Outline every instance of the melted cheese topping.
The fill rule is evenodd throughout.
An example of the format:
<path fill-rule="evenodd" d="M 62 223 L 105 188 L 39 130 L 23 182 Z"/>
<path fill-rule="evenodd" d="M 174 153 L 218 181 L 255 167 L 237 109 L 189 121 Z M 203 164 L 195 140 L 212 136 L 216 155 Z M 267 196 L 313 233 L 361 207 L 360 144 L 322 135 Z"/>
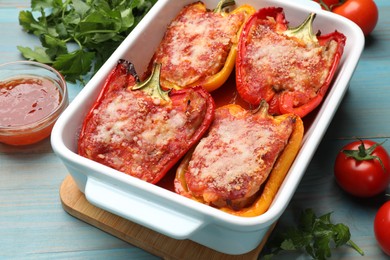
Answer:
<path fill-rule="evenodd" d="M 181 153 L 188 148 L 191 139 L 197 131 L 199 124 L 203 120 L 206 109 L 206 100 L 192 91 L 186 98 L 195 100 L 191 103 L 180 99 L 180 106 L 172 106 L 172 102 L 168 103 L 158 100 L 154 100 L 143 95 L 141 91 L 128 91 L 124 90 L 115 92 L 108 96 L 95 111 L 86 130 L 86 137 L 83 141 L 86 147 L 88 157 L 113 168 L 147 181 L 151 181 L 169 164 Z"/>
<path fill-rule="evenodd" d="M 306 44 L 293 38 L 289 38 L 276 32 L 275 25 L 275 21 L 269 20 L 268 24 L 259 23 L 251 28 L 250 37 L 247 43 L 247 50 L 244 64 L 248 73 L 246 81 L 254 96 L 259 92 L 259 88 L 272 88 L 276 92 L 286 91 L 293 92 L 306 99 L 300 101 L 302 104 L 316 96 L 317 92 L 323 85 L 328 75 L 334 56 L 337 51 L 337 43 L 331 40 L 328 46 L 321 46 L 317 43 L 310 43 Z"/>
<path fill-rule="evenodd" d="M 188 171 L 185 176 L 189 190 L 196 196 L 203 197 L 206 202 L 213 202 L 222 198 L 225 201 L 245 198 L 249 198 L 259 190 L 261 185 L 267 178 L 279 154 L 284 148 L 287 143 L 293 128 L 293 124 L 291 120 L 286 120 L 279 124 L 274 122 L 272 118 L 266 117 L 260 117 L 245 110 L 236 115 L 231 115 L 227 109 L 217 109 L 214 121 L 207 136 L 203 138 L 195 150 L 188 167 Z"/>
<path fill-rule="evenodd" d="M 183 9 L 176 19 L 171 22 L 161 43 L 155 55 L 155 61 L 162 64 L 162 69 L 161 74 L 163 87 L 164 81 L 168 81 L 178 86 L 183 87 L 207 78 L 219 72 L 224 65 L 232 44 L 236 42 L 236 36 L 245 18 L 243 13 L 239 13 L 231 14 L 226 16 L 208 11 L 204 7 L 197 4 L 187 6 Z"/>

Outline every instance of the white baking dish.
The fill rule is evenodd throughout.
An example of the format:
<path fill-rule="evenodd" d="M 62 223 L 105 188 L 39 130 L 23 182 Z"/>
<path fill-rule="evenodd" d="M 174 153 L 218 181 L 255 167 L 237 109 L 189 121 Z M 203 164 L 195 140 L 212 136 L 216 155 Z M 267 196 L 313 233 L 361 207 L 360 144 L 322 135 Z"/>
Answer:
<path fill-rule="evenodd" d="M 316 12 L 317 16 L 314 25 L 314 31 L 320 29 L 323 34 L 332 32 L 336 29 L 347 36 L 347 42 L 341 63 L 329 92 L 319 108 L 305 119 L 306 130 L 302 147 L 272 205 L 266 213 L 257 217 L 247 218 L 230 215 L 213 208 L 183 197 L 165 188 L 147 183 L 80 156 L 76 153 L 78 136 L 83 120 L 97 96 L 107 75 L 114 67 L 120 58 L 133 62 L 138 73 L 142 75 L 156 47 L 160 41 L 167 25 L 184 5 L 194 2 L 194 0 L 179 1 L 175 0 L 159 0 L 153 8 L 73 101 L 58 120 L 52 132 L 51 140 L 53 149 L 66 166 L 75 181 L 90 203 L 146 227 L 176 239 L 189 239 L 205 246 L 227 254 L 243 254 L 257 247 L 272 224 L 281 216 L 292 197 L 306 169 L 337 109 L 346 91 L 364 46 L 364 38 L 360 29 L 353 23 L 339 16 L 319 9 L 317 5 L 310 1 L 254 0 L 236 0 L 238 5 L 246 3 L 258 8 L 269 6 L 278 6 L 283 7 L 291 26 L 299 25 L 310 12 Z M 209 9 L 215 7 L 219 0 L 204 0 Z"/>

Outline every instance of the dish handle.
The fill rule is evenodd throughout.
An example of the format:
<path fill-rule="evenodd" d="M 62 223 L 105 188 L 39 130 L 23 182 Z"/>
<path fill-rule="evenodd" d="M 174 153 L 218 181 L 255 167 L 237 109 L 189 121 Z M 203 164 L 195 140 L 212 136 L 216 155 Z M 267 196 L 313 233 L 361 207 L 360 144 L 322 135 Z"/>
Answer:
<path fill-rule="evenodd" d="M 204 224 L 202 220 L 191 217 L 191 215 L 181 213 L 173 207 L 156 203 L 158 201 L 153 201 L 140 194 L 130 193 L 120 189 L 119 187 L 107 184 L 96 178 L 89 176 L 85 188 L 85 196 L 90 203 L 100 208 L 148 228 L 173 238 L 178 239 L 187 239 L 195 232 L 201 229 Z"/>

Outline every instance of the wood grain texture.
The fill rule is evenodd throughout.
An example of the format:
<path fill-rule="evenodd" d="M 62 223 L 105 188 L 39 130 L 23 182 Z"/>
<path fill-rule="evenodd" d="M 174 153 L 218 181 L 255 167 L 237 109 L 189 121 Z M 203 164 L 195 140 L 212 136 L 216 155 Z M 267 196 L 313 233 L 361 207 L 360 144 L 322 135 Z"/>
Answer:
<path fill-rule="evenodd" d="M 68 174 L 67 170 L 53 152 L 48 139 L 37 144 L 25 147 L 12 147 L 0 143 L 0 259 L 131 259 L 142 260 L 158 259 L 160 258 L 111 235 L 70 215 L 63 209 L 59 192 L 60 186 Z M 301 210 L 312 207 L 318 215 L 332 211 L 332 221 L 345 223 L 350 227 L 352 238 L 365 252 L 365 259 L 388 259 L 377 246 L 373 232 L 373 219 L 378 208 L 385 199 L 382 195 L 371 199 L 359 200 L 351 197 L 342 192 L 335 182 L 333 176 L 333 163 L 336 155 L 340 148 L 355 137 L 370 138 L 379 142 L 390 138 L 390 0 L 376 0 L 379 10 L 379 22 L 373 34 L 367 39 L 365 48 L 346 95 L 310 164 L 298 188 L 287 209 L 278 222 L 273 234 L 284 231 L 286 227 L 295 223 Z M 39 43 L 37 38 L 22 31 L 18 23 L 18 12 L 24 8 L 29 8 L 30 0 L 0 0 L 0 63 L 21 59 L 16 45 L 33 47 Z M 349 247 L 343 247 L 332 251 L 332 259 L 363 259 Z M 276 259 L 307 259 L 306 255 L 287 252 Z M 81 86 L 68 84 L 71 101 L 80 92 Z M 390 152 L 390 139 L 383 145 Z M 150 240 L 156 239 L 151 235 Z"/>
<path fill-rule="evenodd" d="M 267 238 L 272 230 L 272 228 L 265 237 L 262 243 L 255 249 L 248 253 L 236 256 L 224 254 L 205 247 L 189 240 L 177 240 L 158 233 L 103 210 L 91 205 L 86 199 L 83 193 L 79 191 L 77 185 L 69 174 L 62 183 L 60 190 L 60 195 L 62 206 L 69 214 L 90 224 L 129 243 L 134 245 L 162 258 L 175 260 L 184 259 L 192 260 L 201 259 L 227 260 L 232 259 L 241 260 L 253 260 L 258 258 L 259 254 L 265 243 Z"/>

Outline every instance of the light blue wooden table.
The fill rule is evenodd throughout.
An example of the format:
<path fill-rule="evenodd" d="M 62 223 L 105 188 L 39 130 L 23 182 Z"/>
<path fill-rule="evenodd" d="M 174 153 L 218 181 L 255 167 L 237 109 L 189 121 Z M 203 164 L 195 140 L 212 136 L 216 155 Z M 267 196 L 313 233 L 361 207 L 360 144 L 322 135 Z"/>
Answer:
<path fill-rule="evenodd" d="M 156 257 L 71 216 L 63 210 L 59 196 L 59 187 L 68 173 L 66 169 L 52 151 L 49 138 L 37 144 L 21 148 L 0 144 L 0 259 L 156 259 Z M 342 192 L 336 184 L 333 177 L 333 164 L 336 154 L 342 146 L 356 137 L 367 138 L 380 142 L 390 137 L 390 2 L 386 0 L 376 0 L 380 14 L 379 24 L 373 34 L 368 39 L 358 67 L 350 83 L 350 87 L 335 117 L 308 168 L 293 199 L 277 225 L 275 232 L 280 231 L 284 226 L 289 225 L 296 219 L 300 211 L 306 208 L 313 208 L 318 215 L 332 211 L 332 221 L 346 223 L 350 228 L 353 240 L 365 251 L 365 259 L 387 259 L 376 244 L 373 232 L 373 219 L 378 208 L 385 200 L 383 196 L 376 198 L 364 200 L 355 199 Z M 18 15 L 20 10 L 29 8 L 30 1 L 20 0 L 0 0 L 0 63 L 22 59 L 15 46 L 34 46 L 38 44 L 38 39 L 22 31 L 18 23 Z M 333 251 L 333 259 L 361 259 L 360 255 L 347 246 Z M 69 84 L 71 101 L 79 92 L 82 86 Z M 301 255 L 286 255 L 286 259 L 305 258 Z M 383 145 L 390 152 L 390 141 Z"/>

